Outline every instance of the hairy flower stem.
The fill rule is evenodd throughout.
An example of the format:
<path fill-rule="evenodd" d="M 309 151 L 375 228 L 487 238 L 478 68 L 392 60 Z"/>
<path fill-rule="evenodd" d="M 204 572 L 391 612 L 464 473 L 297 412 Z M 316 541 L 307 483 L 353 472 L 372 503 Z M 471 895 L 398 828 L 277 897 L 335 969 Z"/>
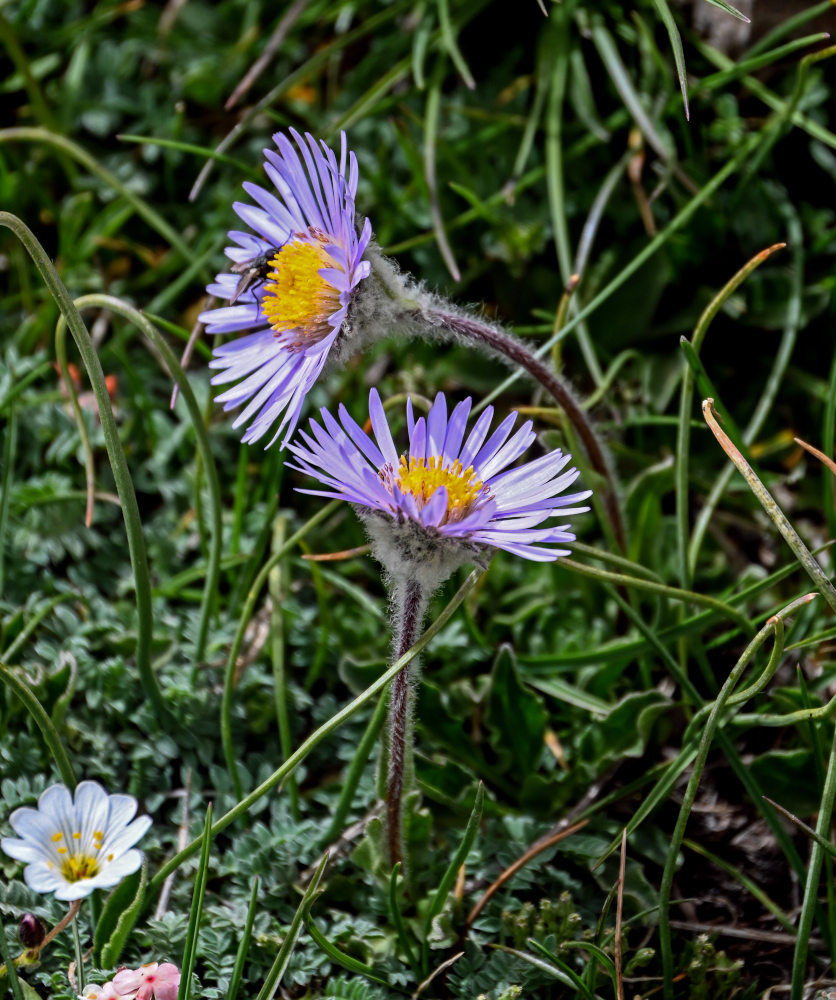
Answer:
<path fill-rule="evenodd" d="M 411 767 L 412 709 L 414 698 L 414 678 L 418 670 L 417 661 L 413 660 L 394 677 L 391 688 L 388 720 L 389 754 L 386 801 L 388 850 L 390 867 L 404 860 L 404 846 L 402 829 L 403 795 L 407 775 Z M 393 662 L 403 656 L 414 644 L 419 636 L 427 603 L 427 595 L 421 584 L 412 579 L 395 581 L 393 599 L 397 629 L 393 651 Z"/>
<path fill-rule="evenodd" d="M 477 318 L 438 307 L 431 307 L 424 310 L 430 320 L 438 324 L 439 328 L 480 343 L 492 351 L 503 355 L 523 368 L 548 391 L 564 412 L 578 434 L 594 469 L 606 481 L 606 491 L 603 498 L 606 512 L 610 520 L 616 540 L 622 549 L 626 549 L 626 537 L 612 470 L 604 449 L 589 419 L 569 388 L 562 380 L 519 342 L 495 327 L 481 322 Z"/>

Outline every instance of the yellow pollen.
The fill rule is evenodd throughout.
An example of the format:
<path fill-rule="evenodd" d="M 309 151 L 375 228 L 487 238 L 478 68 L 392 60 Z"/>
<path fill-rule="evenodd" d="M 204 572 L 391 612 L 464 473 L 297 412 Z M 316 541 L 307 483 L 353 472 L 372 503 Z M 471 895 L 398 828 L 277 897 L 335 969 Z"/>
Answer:
<path fill-rule="evenodd" d="M 102 840 L 104 835 L 102 831 L 94 831 L 93 835 L 94 839 L 98 840 Z"/>
<path fill-rule="evenodd" d="M 483 483 L 477 479 L 472 466 L 465 469 L 458 459 L 448 466 L 443 465 L 441 459 L 433 456 L 427 460 L 423 459 L 411 458 L 408 463 L 405 456 L 401 456 L 396 482 L 401 490 L 412 494 L 421 507 L 426 505 L 439 487 L 445 487 L 447 491 L 447 512 L 445 520 L 460 520 L 483 491 Z"/>
<path fill-rule="evenodd" d="M 113 853 L 109 853 L 107 856 L 107 861 L 109 862 L 113 861 L 114 855 Z"/>
<path fill-rule="evenodd" d="M 80 839 L 81 837 L 81 833 L 79 832 L 73 832 L 72 836 L 73 836 L 74 839 Z"/>
<path fill-rule="evenodd" d="M 63 837 L 63 833 L 59 832 L 58 832 L 54 834 L 53 833 L 52 838 L 51 838 L 53 842 L 59 842 Z"/>
<path fill-rule="evenodd" d="M 326 320 L 339 308 L 339 292 L 318 273 L 320 269 L 338 267 L 337 263 L 326 252 L 324 240 L 315 236 L 309 239 L 294 239 L 280 248 L 270 263 L 272 268 L 264 287 L 262 310 L 276 335 L 298 330 L 301 335 L 296 343 L 316 342 L 331 332 Z"/>
<path fill-rule="evenodd" d="M 63 847 L 59 847 L 61 848 L 58 848 L 58 853 L 61 854 L 66 854 L 67 852 L 67 848 Z"/>
<path fill-rule="evenodd" d="M 61 867 L 61 871 L 64 878 L 69 882 L 76 882 L 83 879 L 92 877 L 98 873 L 98 863 L 96 859 L 86 854 L 73 854 L 64 860 Z"/>

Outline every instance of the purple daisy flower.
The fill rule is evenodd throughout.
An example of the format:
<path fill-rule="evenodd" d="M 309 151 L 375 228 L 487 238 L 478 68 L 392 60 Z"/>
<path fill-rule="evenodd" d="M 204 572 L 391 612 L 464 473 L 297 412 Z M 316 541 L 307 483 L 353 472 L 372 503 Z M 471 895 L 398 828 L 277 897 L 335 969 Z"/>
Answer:
<path fill-rule="evenodd" d="M 299 491 L 355 503 L 366 522 L 378 557 L 393 574 L 413 573 L 418 565 L 432 561 L 439 573 L 428 573 L 435 586 L 459 564 L 496 547 L 535 561 L 553 561 L 569 550 L 551 547 L 575 540 L 569 525 L 541 526 L 550 516 L 587 512 L 588 506 L 572 506 L 592 495 L 590 491 L 561 495 L 578 477 L 578 469 L 566 468 L 572 457 L 556 450 L 523 465 L 508 468 L 536 439 L 529 420 L 511 436 L 518 414 L 513 412 L 489 435 L 494 409 L 488 406 L 464 438 L 472 399 L 461 401 L 449 417 L 446 396 L 439 392 L 426 418 L 414 419 L 411 401 L 407 401 L 406 414 L 409 445 L 407 454 L 396 449 L 378 392 L 372 389 L 368 400 L 373 439 L 350 416 L 343 405 L 339 407 L 341 426 L 325 408 L 321 412 L 324 428 L 314 420 L 310 421 L 312 436 L 300 430 L 302 442 L 288 445 L 298 464 L 296 468 L 320 480 L 328 489 Z M 374 529 L 383 526 L 382 537 Z"/>
<path fill-rule="evenodd" d="M 233 209 L 253 232 L 230 231 L 233 244 L 224 251 L 233 262 L 230 271 L 219 274 L 207 290 L 209 294 L 228 301 L 228 305 L 206 311 L 198 317 L 212 334 L 247 333 L 214 349 L 210 367 L 221 371 L 211 379 L 213 385 L 235 384 L 216 397 L 226 411 L 246 403 L 232 426 L 250 423 L 242 439 L 249 444 L 264 436 L 281 415 L 281 422 L 268 447 L 286 427 L 283 446 L 294 430 L 304 398 L 319 375 L 346 319 L 353 291 L 370 272 L 370 262 L 361 260 L 371 237 L 371 225 L 367 218 L 359 235 L 355 227 L 355 198 L 358 176 L 355 154 L 348 151 L 344 132 L 341 136 L 340 160 L 324 143 L 290 129 L 296 148 L 282 132 L 272 136 L 279 151 L 266 148 L 264 168 L 278 195 L 248 181 L 242 186 L 258 205 L 236 202 Z"/>

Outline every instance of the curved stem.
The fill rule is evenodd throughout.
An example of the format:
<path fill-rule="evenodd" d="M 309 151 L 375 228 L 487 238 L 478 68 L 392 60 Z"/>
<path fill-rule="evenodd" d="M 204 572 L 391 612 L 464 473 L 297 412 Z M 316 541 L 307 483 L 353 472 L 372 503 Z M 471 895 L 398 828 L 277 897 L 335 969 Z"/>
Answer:
<path fill-rule="evenodd" d="M 38 726 L 47 745 L 54 759 L 64 784 L 71 790 L 76 787 L 76 780 L 70 760 L 55 727 L 38 699 L 26 683 L 4 664 L 0 662 L 0 677 L 24 704 Z"/>
<path fill-rule="evenodd" d="M 412 707 L 414 700 L 414 677 L 418 669 L 417 662 L 407 663 L 392 681 L 388 721 L 389 757 L 386 804 L 387 812 L 387 839 L 390 868 L 404 860 L 404 845 L 402 828 L 404 787 L 411 768 Z M 427 594 L 421 584 L 413 579 L 396 583 L 393 603 L 396 616 L 397 630 L 394 652 L 395 661 L 399 660 L 414 644 L 419 634 L 427 602 Z"/>
<path fill-rule="evenodd" d="M 220 485 L 208 431 L 199 404 L 186 375 L 170 346 L 147 316 L 129 304 L 113 296 L 101 294 L 89 294 L 75 300 L 76 309 L 102 308 L 121 316 L 131 322 L 144 334 L 148 350 L 182 393 L 195 433 L 195 440 L 205 468 L 210 510 L 211 534 L 203 599 L 195 647 L 195 662 L 200 663 L 203 659 L 208 638 L 209 622 L 217 593 L 222 549 L 222 505 Z"/>
<path fill-rule="evenodd" d="M 568 386 L 540 360 L 518 341 L 491 325 L 482 322 L 477 318 L 435 305 L 424 308 L 425 315 L 435 327 L 480 343 L 492 351 L 503 355 L 524 369 L 548 391 L 565 413 L 578 434 L 595 471 L 604 479 L 606 486 L 604 505 L 618 543 L 622 549 L 626 549 L 626 533 L 619 503 L 615 479 L 611 464 L 590 420 Z"/>
<path fill-rule="evenodd" d="M 50 259 L 32 232 L 19 218 L 9 212 L 0 212 L 0 225 L 11 230 L 27 250 L 66 321 L 81 356 L 96 398 L 106 447 L 121 504 L 135 586 L 138 624 L 137 632 L 136 667 L 146 696 L 153 707 L 156 718 L 160 723 L 171 718 L 151 666 L 151 644 L 153 628 L 150 576 L 138 502 L 110 402 L 100 361 L 90 336 L 67 290 Z"/>

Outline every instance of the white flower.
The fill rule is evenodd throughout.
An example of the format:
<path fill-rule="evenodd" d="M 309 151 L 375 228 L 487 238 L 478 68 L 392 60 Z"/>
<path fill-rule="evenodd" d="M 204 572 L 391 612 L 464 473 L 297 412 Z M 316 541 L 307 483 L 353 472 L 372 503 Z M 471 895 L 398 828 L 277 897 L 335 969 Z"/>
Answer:
<path fill-rule="evenodd" d="M 76 787 L 74 800 L 66 786 L 59 784 L 51 786 L 40 795 L 37 809 L 20 808 L 11 813 L 10 824 L 21 839 L 3 838 L 0 842 L 3 851 L 16 860 L 25 862 L 24 879 L 33 890 L 44 893 L 54 892 L 57 899 L 69 901 L 85 897 L 98 888 L 111 888 L 140 867 L 142 854 L 132 847 L 146 832 L 151 823 L 150 816 L 142 816 L 132 821 L 137 809 L 137 802 L 132 796 L 121 794 L 108 795 L 100 784 L 94 781 L 83 781 Z"/>

